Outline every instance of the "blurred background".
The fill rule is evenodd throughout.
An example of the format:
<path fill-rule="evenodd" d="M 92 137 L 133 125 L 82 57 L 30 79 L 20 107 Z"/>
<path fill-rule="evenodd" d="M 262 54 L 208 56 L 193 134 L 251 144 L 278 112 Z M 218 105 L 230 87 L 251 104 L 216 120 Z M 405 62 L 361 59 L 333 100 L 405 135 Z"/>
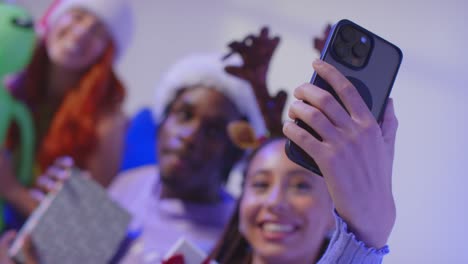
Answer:
<path fill-rule="evenodd" d="M 468 200 L 467 155 L 468 140 L 463 136 L 468 135 L 467 106 L 468 60 L 467 49 L 468 39 L 467 18 L 468 2 L 461 0 L 372 1 L 368 0 L 342 1 L 293 1 L 267 0 L 255 1 L 239 0 L 219 1 L 209 0 L 187 1 L 176 0 L 168 1 L 133 0 L 136 17 L 135 37 L 127 54 L 121 59 L 118 69 L 129 89 L 125 109 L 130 116 L 143 107 L 152 105 L 155 84 L 166 68 L 182 56 L 195 52 L 214 51 L 225 52 L 228 41 L 241 39 L 249 33 L 258 32 L 261 26 L 268 25 L 272 34 L 281 36 L 281 43 L 273 59 L 269 76 L 269 85 L 272 93 L 280 88 L 290 90 L 309 80 L 312 74 L 311 62 L 320 55 L 313 47 L 313 38 L 321 36 L 326 25 L 346 17 L 398 45 L 403 51 L 404 59 L 392 93 L 400 123 L 394 170 L 394 192 L 397 202 L 398 218 L 389 242 L 391 254 L 385 259 L 385 263 L 468 263 L 468 252 L 466 242 L 468 235 Z M 26 7 L 38 19 L 52 0 L 19 0 L 15 2 Z"/>

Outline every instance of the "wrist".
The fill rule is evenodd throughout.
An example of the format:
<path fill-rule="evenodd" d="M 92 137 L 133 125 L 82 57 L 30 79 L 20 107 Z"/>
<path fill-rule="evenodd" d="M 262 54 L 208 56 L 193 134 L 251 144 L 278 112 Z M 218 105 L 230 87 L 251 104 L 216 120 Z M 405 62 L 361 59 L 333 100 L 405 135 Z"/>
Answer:
<path fill-rule="evenodd" d="M 386 245 L 379 248 L 371 247 L 357 237 L 354 233 L 349 230 L 349 227 L 345 220 L 340 217 L 336 211 L 335 212 L 336 228 L 326 251 L 318 263 L 322 264 L 333 263 L 382 263 L 383 258 L 389 253 L 389 247 Z"/>
<path fill-rule="evenodd" d="M 349 231 L 355 234 L 356 238 L 364 243 L 366 246 L 374 248 L 380 248 L 384 247 L 387 243 L 390 232 L 386 232 L 381 230 L 378 228 L 370 229 L 372 228 L 362 229 L 353 227 L 350 223 L 349 227 Z"/>
<path fill-rule="evenodd" d="M 372 218 L 369 216 L 360 219 L 363 221 L 358 221 L 358 219 L 349 217 L 342 215 L 337 212 L 338 216 L 342 218 L 347 224 L 349 231 L 355 235 L 358 240 L 363 242 L 366 246 L 374 248 L 380 248 L 384 247 L 387 243 L 389 237 L 393 228 L 395 221 L 395 216 L 387 215 L 383 212 L 380 213 L 381 218 Z M 369 221 L 369 219 L 373 219 L 373 221 Z"/>

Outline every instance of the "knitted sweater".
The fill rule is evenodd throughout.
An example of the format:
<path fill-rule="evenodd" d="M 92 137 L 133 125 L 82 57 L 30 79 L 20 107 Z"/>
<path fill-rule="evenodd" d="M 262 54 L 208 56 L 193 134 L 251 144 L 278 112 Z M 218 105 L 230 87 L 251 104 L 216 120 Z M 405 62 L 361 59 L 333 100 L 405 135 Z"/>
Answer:
<path fill-rule="evenodd" d="M 317 264 L 351 264 L 355 263 L 364 264 L 370 264 L 381 263 L 384 256 L 389 253 L 388 246 L 385 246 L 380 249 L 370 248 L 365 245 L 362 241 L 358 241 L 354 234 L 348 231 L 347 225 L 341 217 L 335 212 L 336 225 L 336 229 L 332 237 L 329 245 L 326 251 Z"/>

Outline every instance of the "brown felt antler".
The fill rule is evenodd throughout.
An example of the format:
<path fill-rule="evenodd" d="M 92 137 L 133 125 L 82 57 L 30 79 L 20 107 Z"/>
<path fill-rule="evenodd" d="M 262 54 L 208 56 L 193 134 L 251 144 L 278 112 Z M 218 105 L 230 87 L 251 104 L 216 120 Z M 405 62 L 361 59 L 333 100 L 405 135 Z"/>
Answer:
<path fill-rule="evenodd" d="M 226 58 L 237 52 L 243 58 L 243 66 L 228 66 L 224 69 L 231 74 L 245 80 L 251 84 L 267 128 L 271 136 L 275 136 L 282 135 L 282 114 L 285 104 L 287 98 L 287 94 L 284 90 L 280 90 L 274 97 L 270 96 L 267 85 L 267 74 L 272 56 L 280 41 L 279 37 L 270 38 L 268 27 L 263 27 L 258 36 L 254 35 L 249 35 L 242 42 L 234 41 L 229 44 L 230 53 L 224 57 Z"/>
<path fill-rule="evenodd" d="M 326 43 L 326 41 L 331 30 L 331 25 L 329 24 L 328 23 L 321 37 L 315 37 L 313 40 L 314 44 L 313 45 L 315 49 L 316 50 L 320 53 L 321 53 Z"/>

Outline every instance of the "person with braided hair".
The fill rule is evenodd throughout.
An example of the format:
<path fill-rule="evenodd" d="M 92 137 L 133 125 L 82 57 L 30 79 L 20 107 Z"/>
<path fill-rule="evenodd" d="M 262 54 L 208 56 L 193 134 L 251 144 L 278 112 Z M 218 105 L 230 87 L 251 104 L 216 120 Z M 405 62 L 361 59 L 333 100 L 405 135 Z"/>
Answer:
<path fill-rule="evenodd" d="M 88 170 L 96 181 L 104 186 L 108 186 L 119 170 L 126 126 L 126 118 L 122 110 L 122 106 L 126 91 L 114 70 L 114 65 L 125 52 L 132 35 L 132 15 L 129 3 L 125 0 L 55 0 L 42 22 L 42 31 L 30 63 L 22 72 L 9 79 L 8 86 L 13 95 L 28 106 L 33 116 L 36 137 L 34 174 L 39 186 L 46 186 L 50 184 L 45 177 L 37 176 L 47 173 L 47 169 L 58 157 L 70 156 L 78 167 Z M 2 182 L 0 197 L 4 199 L 23 216 L 29 215 L 37 205 L 40 198 L 36 196 L 25 186 L 16 181 L 14 173 L 14 154 L 18 140 L 14 126 L 10 131 L 8 139 L 8 151 L 2 151 L 0 158 L 0 178 Z"/>

